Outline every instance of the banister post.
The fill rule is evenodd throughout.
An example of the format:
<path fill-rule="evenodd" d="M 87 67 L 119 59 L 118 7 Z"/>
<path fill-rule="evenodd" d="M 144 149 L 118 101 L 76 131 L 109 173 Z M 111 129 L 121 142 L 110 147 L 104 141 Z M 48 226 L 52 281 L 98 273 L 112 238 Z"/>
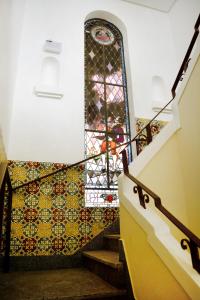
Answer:
<path fill-rule="evenodd" d="M 124 174 L 129 174 L 128 163 L 126 150 L 125 149 L 120 153 L 122 154 L 122 158 L 123 166 Z"/>
<path fill-rule="evenodd" d="M 152 136 L 150 124 L 151 123 L 147 124 L 146 128 L 147 136 L 147 144 L 150 144 L 152 141 Z"/>
<path fill-rule="evenodd" d="M 5 251 L 4 266 L 3 268 L 4 272 L 9 272 L 10 270 L 10 249 L 11 231 L 12 213 L 12 187 L 10 178 L 9 173 L 7 168 L 6 172 L 5 177 L 6 175 L 6 183 L 8 187 L 8 203 L 6 227 L 6 234 Z"/>

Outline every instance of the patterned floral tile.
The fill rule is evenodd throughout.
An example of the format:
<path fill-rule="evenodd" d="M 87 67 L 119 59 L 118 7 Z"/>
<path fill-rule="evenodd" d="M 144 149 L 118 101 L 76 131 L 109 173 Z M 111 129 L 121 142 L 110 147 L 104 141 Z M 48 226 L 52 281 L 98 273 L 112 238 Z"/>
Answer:
<path fill-rule="evenodd" d="M 11 255 L 15 256 L 66 255 L 72 255 L 103 230 L 114 222 L 119 216 L 119 208 L 86 208 L 84 196 L 84 166 L 78 166 L 58 173 L 52 176 L 30 184 L 16 191 L 13 195 L 12 220 L 11 233 Z M 14 187 L 55 171 L 67 165 L 62 164 L 43 163 L 35 162 L 9 161 L 9 171 L 11 178 L 13 188 Z M 1 246 L 1 256 L 4 252 L 5 224 L 4 229 L 3 242 Z M 6 210 L 5 208 L 4 219 L 4 224 L 6 219 Z"/>

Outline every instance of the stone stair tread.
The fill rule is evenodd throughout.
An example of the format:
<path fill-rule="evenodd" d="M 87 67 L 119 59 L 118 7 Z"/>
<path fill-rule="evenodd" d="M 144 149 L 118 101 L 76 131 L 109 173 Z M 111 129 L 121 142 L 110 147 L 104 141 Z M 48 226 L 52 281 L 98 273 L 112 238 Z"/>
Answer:
<path fill-rule="evenodd" d="M 100 277 L 84 268 L 76 268 L 72 269 L 65 269 L 46 271 L 16 272 L 4 274 L 1 274 L 0 295 L 0 300 L 39 300 L 43 299 L 54 300 L 62 300 L 103 299 L 111 299 L 115 298 L 126 299 L 126 291 L 123 289 L 118 289 L 102 279 Z"/>
<path fill-rule="evenodd" d="M 90 251 L 83 251 L 83 255 L 89 258 L 97 261 L 109 266 L 113 268 L 120 269 L 122 269 L 123 265 L 122 262 L 119 261 L 119 253 L 114 251 L 106 250 L 92 250 Z"/>
<path fill-rule="evenodd" d="M 112 239 L 120 239 L 120 234 L 108 234 L 104 235 L 105 238 Z"/>

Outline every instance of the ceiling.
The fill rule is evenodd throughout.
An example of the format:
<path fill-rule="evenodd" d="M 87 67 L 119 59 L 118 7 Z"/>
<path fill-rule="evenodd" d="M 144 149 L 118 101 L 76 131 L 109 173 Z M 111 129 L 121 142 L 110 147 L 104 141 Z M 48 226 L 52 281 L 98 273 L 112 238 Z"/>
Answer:
<path fill-rule="evenodd" d="M 176 1 L 177 0 L 121 0 L 123 1 L 143 6 L 154 9 L 164 12 L 169 12 L 172 7 Z"/>

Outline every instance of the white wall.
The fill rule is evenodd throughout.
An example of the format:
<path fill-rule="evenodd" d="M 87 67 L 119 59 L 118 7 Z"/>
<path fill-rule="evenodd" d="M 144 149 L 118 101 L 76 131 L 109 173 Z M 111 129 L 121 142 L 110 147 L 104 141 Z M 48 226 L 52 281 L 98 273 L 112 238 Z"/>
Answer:
<path fill-rule="evenodd" d="M 1 136 L 3 140 L 6 152 L 8 149 L 8 142 L 9 138 L 10 122 L 12 110 L 13 91 L 14 91 L 17 68 L 18 55 L 20 36 L 23 19 L 24 4 L 24 0 L 12 1 L 14 0 L 0 0 L 0 126 Z"/>
<path fill-rule="evenodd" d="M 190 42 L 192 37 L 194 33 L 194 26 L 200 12 L 200 0 L 176 0 L 175 4 L 174 5 L 169 13 L 169 15 L 175 48 L 176 54 L 176 58 L 178 66 L 180 66 L 183 60 Z"/>
<path fill-rule="evenodd" d="M 151 107 L 152 95 L 152 76 L 159 76 L 164 78 L 167 89 L 170 89 L 175 76 L 175 59 L 169 19 L 167 14 L 118 0 L 84 0 L 59 0 L 27 0 L 19 60 L 19 69 L 15 94 L 13 116 L 9 152 L 9 159 L 61 162 L 74 162 L 84 157 L 84 23 L 85 19 L 94 11 L 105 11 L 120 19 L 124 26 L 122 31 L 126 31 L 125 52 L 129 54 L 128 78 L 129 96 L 130 107 L 135 107 L 135 116 L 149 118 L 154 115 Z M 59 55 L 55 55 L 60 63 L 61 71 L 60 86 L 64 93 L 64 97 L 60 100 L 36 97 L 33 92 L 33 88 L 38 82 L 41 70 L 42 60 L 47 54 L 42 50 L 45 39 L 52 39 L 63 43 L 63 52 Z M 133 125 L 133 116 L 131 116 Z"/>

